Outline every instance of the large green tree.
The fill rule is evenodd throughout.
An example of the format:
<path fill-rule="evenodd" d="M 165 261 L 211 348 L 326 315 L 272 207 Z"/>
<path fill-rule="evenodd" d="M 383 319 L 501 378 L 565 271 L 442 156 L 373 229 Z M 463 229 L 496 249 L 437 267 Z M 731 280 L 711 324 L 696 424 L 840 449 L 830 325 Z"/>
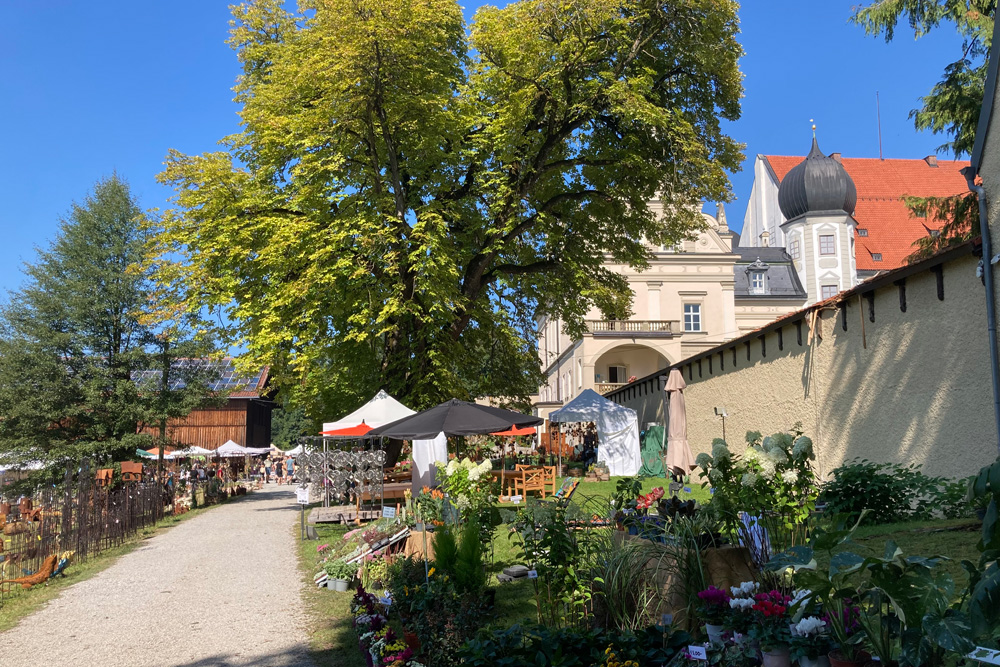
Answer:
<path fill-rule="evenodd" d="M 151 232 L 139 221 L 143 213 L 124 180 L 116 176 L 100 181 L 85 201 L 73 205 L 50 246 L 39 251 L 36 262 L 25 265 L 25 287 L 11 294 L 0 312 L 0 460 L 6 463 L 75 463 L 87 456 L 101 463 L 134 456 L 135 447 L 148 446 L 151 437 L 138 434 L 140 427 L 156 423 L 161 411 L 179 415 L 179 405 L 190 411 L 189 390 L 176 391 L 144 380 L 145 372 L 156 370 L 156 364 L 182 350 L 191 350 L 190 345 L 165 349 L 157 345 L 166 329 L 150 320 L 154 285 L 144 259 Z"/>
<path fill-rule="evenodd" d="M 720 122 L 738 118 L 742 91 L 736 3 L 728 0 L 520 0 L 502 9 L 484 6 L 467 27 L 458 0 L 302 0 L 295 14 L 280 0 L 258 0 L 235 7 L 231 42 L 245 70 L 236 89 L 243 131 L 225 139 L 226 150 L 192 157 L 171 151 L 161 179 L 176 188 L 176 208 L 163 215 L 158 277 L 191 312 L 207 307 L 219 309 L 230 341 L 246 347 L 248 364 L 270 363 L 276 379 L 316 416 L 318 411 L 352 408 L 382 386 L 415 408 L 447 398 L 492 395 L 523 397 L 535 391 L 539 377 L 533 318 L 541 312 L 562 316 L 570 333 L 580 333 L 588 308 L 627 312 L 631 293 L 623 276 L 605 268 L 608 260 L 641 268 L 648 262 L 647 244 L 674 244 L 698 227 L 700 202 L 730 198 L 726 171 L 739 168 L 742 148 L 722 131 Z M 666 214 L 655 216 L 646 204 L 661 198 Z"/>
<path fill-rule="evenodd" d="M 880 35 L 891 43 L 902 20 L 917 39 L 943 27 L 956 30 L 963 40 L 957 59 L 945 66 L 943 76 L 921 100 L 921 105 L 910 113 L 916 128 L 946 135 L 950 139 L 938 148 L 940 152 L 952 152 L 956 158 L 972 153 L 984 94 L 997 0 L 878 0 L 870 4 L 856 8 L 852 20 L 863 27 L 869 35 Z M 940 234 L 919 240 L 912 259 L 920 259 L 954 243 L 978 235 L 978 207 L 974 195 L 966 193 L 958 196 L 929 198 L 909 197 L 905 200 L 915 214 L 940 220 L 944 223 Z"/>

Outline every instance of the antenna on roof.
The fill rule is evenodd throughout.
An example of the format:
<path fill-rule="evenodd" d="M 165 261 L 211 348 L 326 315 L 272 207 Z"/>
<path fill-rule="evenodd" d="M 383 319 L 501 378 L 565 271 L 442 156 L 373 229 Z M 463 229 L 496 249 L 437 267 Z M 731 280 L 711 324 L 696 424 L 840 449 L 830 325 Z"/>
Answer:
<path fill-rule="evenodd" d="M 877 115 L 878 131 L 879 155 L 879 159 L 883 161 L 882 141 L 881 132 L 880 109 L 879 92 L 876 90 Z"/>

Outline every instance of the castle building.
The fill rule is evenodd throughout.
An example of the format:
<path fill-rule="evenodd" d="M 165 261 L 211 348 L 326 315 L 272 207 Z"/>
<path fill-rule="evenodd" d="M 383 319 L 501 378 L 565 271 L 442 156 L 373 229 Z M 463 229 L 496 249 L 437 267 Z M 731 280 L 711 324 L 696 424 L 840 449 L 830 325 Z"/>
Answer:
<path fill-rule="evenodd" d="M 587 314 L 585 335 L 573 340 L 562 330 L 562 321 L 542 315 L 537 320 L 539 358 L 546 378 L 535 399 L 536 414 L 544 417 L 588 388 L 605 393 L 761 327 L 786 314 L 831 297 L 884 270 L 904 265 L 918 239 L 937 233 L 943 221 L 913 217 L 904 201 L 905 196 L 944 197 L 968 191 L 960 171 L 967 161 L 842 159 L 838 153 L 823 154 L 814 136 L 811 151 L 804 157 L 756 156 L 754 181 L 741 235 L 729 229 L 722 204 L 714 216 L 704 214 L 706 226 L 697 237 L 674 248 L 650 248 L 651 260 L 644 272 L 608 262 L 608 268 L 626 276 L 633 291 L 633 315 L 626 320 L 607 320 L 596 310 Z M 654 212 L 661 202 L 650 202 Z"/>

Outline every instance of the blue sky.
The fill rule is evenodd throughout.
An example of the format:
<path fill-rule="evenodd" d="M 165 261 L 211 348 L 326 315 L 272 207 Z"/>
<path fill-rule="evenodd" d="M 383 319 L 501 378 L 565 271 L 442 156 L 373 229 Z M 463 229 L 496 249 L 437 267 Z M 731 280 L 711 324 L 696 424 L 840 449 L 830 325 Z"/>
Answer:
<path fill-rule="evenodd" d="M 169 193 L 154 181 L 169 147 L 193 154 L 217 149 L 218 140 L 239 128 L 230 90 L 239 71 L 235 55 L 226 44 L 230 0 L 173 0 L 169 2 L 34 0 L 0 3 L 0 228 L 0 290 L 14 289 L 21 283 L 20 264 L 34 259 L 34 247 L 48 243 L 72 201 L 82 199 L 98 179 L 115 171 L 129 180 L 144 207 L 164 207 Z M 744 172 L 732 175 L 735 201 L 726 208 L 731 227 L 740 228 L 752 180 L 752 159 L 757 153 L 805 155 L 810 143 L 809 118 L 816 119 L 821 148 L 854 157 L 878 157 L 875 94 L 880 91 L 884 156 L 920 158 L 935 151 L 945 138 L 915 131 L 907 114 L 939 78 L 945 64 L 957 56 L 960 40 L 948 27 L 916 42 L 902 30 L 893 44 L 865 36 L 862 29 L 847 22 L 856 0 L 747 0 L 741 12 L 745 95 L 742 118 L 727 130 L 747 145 Z M 468 17 L 485 2 L 465 0 Z"/>

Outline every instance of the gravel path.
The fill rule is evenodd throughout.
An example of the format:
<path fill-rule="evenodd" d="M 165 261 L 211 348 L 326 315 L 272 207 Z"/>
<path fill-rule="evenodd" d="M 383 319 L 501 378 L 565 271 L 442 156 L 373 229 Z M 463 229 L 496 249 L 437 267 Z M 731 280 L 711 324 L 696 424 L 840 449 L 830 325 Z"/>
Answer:
<path fill-rule="evenodd" d="M 0 664 L 4 667 L 74 666 L 85 667 L 207 667 L 211 666 L 310 667 L 301 594 L 303 584 L 297 566 L 294 486 L 271 486 L 188 520 L 151 539 L 101 573 L 65 590 L 59 597 L 6 633 L 0 634 Z"/>

